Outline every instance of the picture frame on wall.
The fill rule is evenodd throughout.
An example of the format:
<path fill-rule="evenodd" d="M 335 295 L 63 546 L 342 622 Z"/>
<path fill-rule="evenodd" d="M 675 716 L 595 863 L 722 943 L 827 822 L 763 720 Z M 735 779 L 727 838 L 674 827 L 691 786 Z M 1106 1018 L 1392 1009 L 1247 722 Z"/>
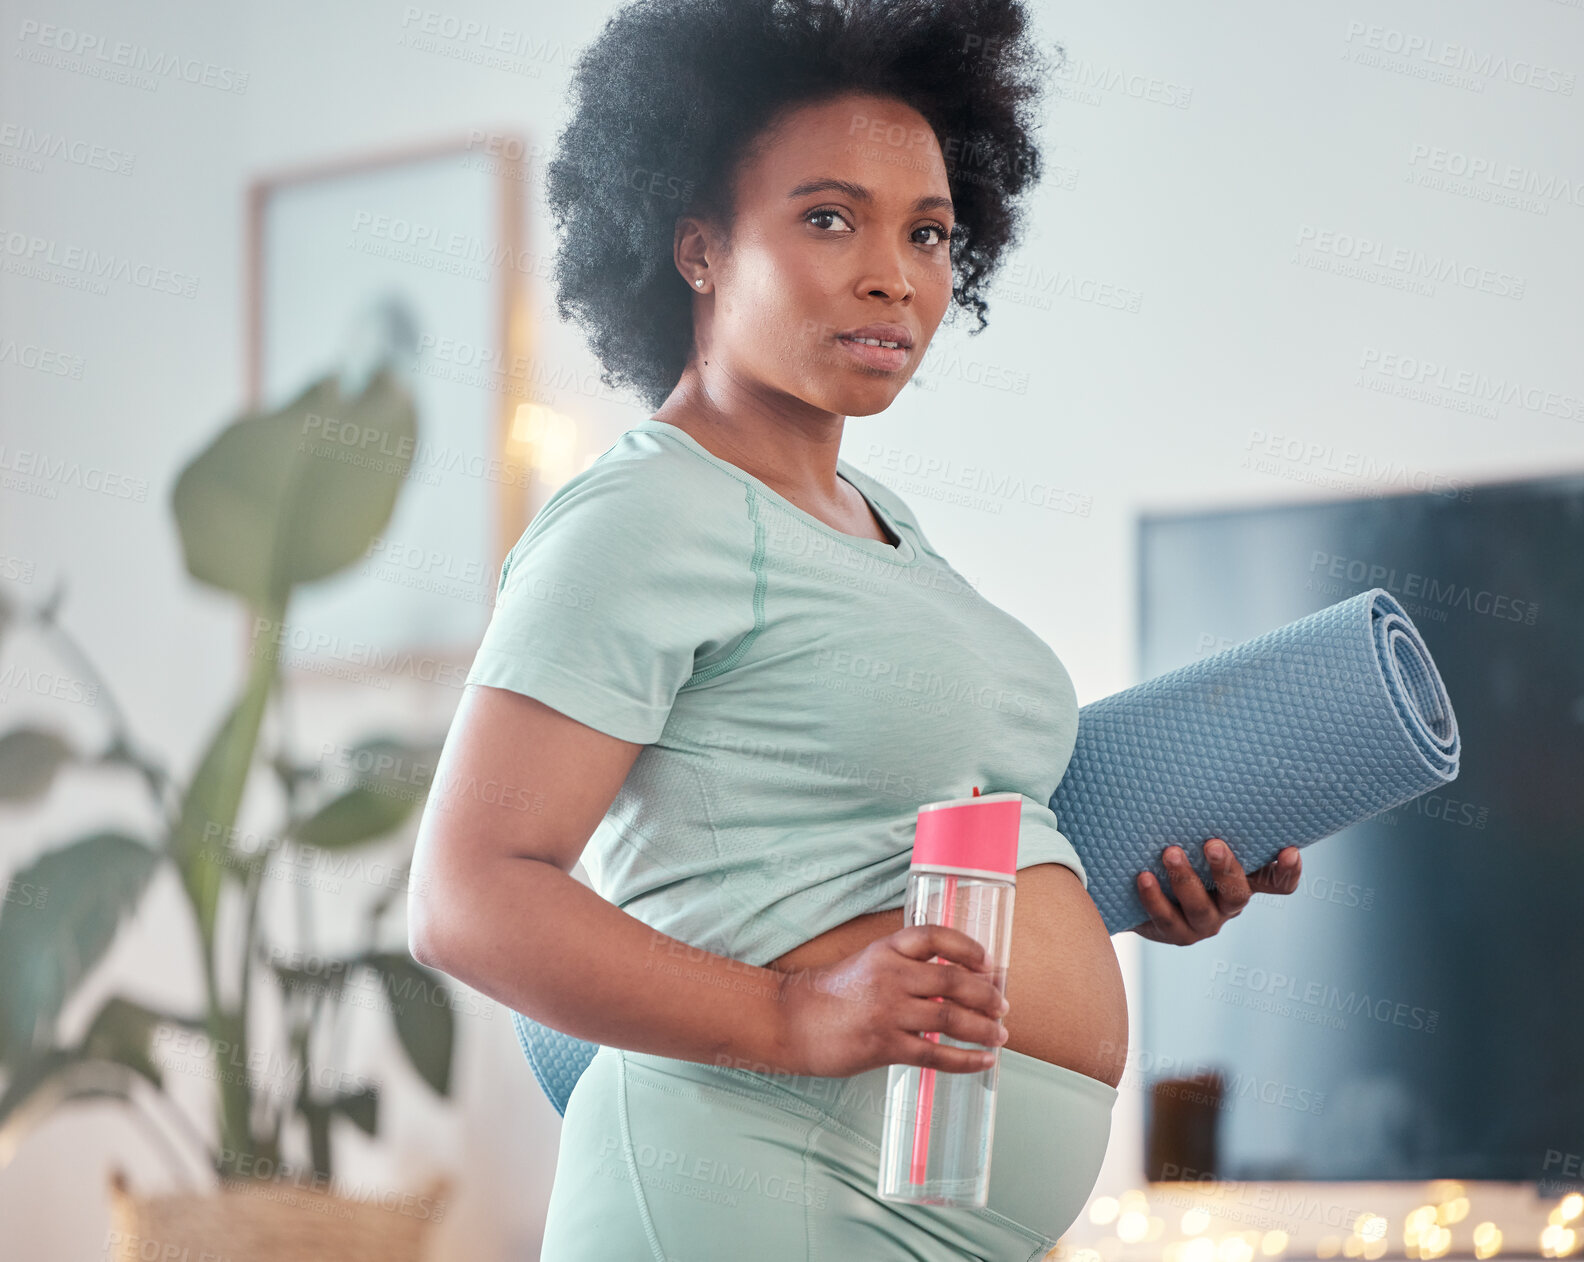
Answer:
<path fill-rule="evenodd" d="M 389 687 L 392 675 L 459 684 L 491 615 L 500 561 L 528 524 L 536 452 L 547 417 L 533 398 L 531 280 L 535 267 L 525 218 L 528 144 L 519 136 L 475 132 L 455 139 L 298 167 L 260 177 L 250 186 L 247 219 L 246 366 L 249 409 L 279 408 L 328 373 L 338 374 L 344 394 L 355 395 L 380 363 L 392 366 L 414 398 L 418 431 L 408 472 L 386 528 L 356 565 L 296 591 L 279 638 L 282 669 L 326 679 L 342 676 Z"/>

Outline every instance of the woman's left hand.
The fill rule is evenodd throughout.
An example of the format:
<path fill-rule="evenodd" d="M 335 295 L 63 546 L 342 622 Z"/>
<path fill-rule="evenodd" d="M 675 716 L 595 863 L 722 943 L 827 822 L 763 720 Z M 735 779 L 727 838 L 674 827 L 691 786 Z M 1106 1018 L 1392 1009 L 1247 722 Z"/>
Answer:
<path fill-rule="evenodd" d="M 1135 879 L 1139 897 L 1152 919 L 1134 927 L 1132 931 L 1152 941 L 1184 946 L 1215 935 L 1231 919 L 1240 914 L 1255 892 L 1290 894 L 1299 886 L 1301 859 L 1298 846 L 1285 847 L 1269 864 L 1247 875 L 1224 841 L 1215 837 L 1205 842 L 1204 851 L 1217 887 L 1213 894 L 1207 891 L 1180 846 L 1168 846 L 1163 855 L 1176 903 L 1168 898 L 1151 872 L 1143 872 Z"/>

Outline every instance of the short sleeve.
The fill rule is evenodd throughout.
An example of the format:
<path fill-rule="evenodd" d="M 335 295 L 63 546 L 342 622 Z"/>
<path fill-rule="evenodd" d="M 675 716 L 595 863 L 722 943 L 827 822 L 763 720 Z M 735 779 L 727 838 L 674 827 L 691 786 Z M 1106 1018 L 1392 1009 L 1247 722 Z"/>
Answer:
<path fill-rule="evenodd" d="M 696 672 L 722 660 L 752 625 L 751 533 L 739 485 L 724 477 L 702 482 L 686 462 L 622 457 L 614 448 L 555 491 L 502 563 L 494 609 L 466 680 L 527 695 L 589 726 L 623 740 L 647 744 L 659 738 L 679 691 Z"/>
<path fill-rule="evenodd" d="M 1055 814 L 1048 804 L 1043 805 L 1024 795 L 1017 864 L 1020 869 L 1044 863 L 1056 863 L 1068 867 L 1078 876 L 1085 890 L 1089 888 L 1088 874 L 1077 851 L 1065 834 L 1060 831 Z"/>

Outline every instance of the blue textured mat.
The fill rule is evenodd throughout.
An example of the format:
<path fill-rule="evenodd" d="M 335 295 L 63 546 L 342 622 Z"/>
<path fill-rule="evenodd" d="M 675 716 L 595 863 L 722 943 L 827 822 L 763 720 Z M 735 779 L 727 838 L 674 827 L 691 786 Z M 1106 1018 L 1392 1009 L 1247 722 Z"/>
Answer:
<path fill-rule="evenodd" d="M 1428 650 L 1401 606 L 1385 589 L 1375 588 L 1246 642 L 1082 707 L 1074 755 L 1049 805 L 1089 873 L 1089 891 L 1111 933 L 1123 932 L 1149 919 L 1133 885 L 1138 873 L 1151 869 L 1165 890 L 1172 888 L 1159 854 L 1170 844 L 1180 844 L 1207 889 L 1213 886 L 1201 847 L 1213 835 L 1224 839 L 1247 872 L 1263 866 L 1288 845 L 1304 846 L 1442 786 L 1457 776 L 1460 741 L 1451 704 Z"/>
<path fill-rule="evenodd" d="M 1223 837 L 1247 872 L 1263 866 L 1287 845 L 1304 846 L 1449 783 L 1457 776 L 1460 740 L 1451 704 L 1428 650 L 1407 614 L 1385 589 L 1375 588 L 1251 640 L 1082 707 L 1074 754 L 1049 805 L 1086 866 L 1090 892 L 1110 932 L 1122 932 L 1148 919 L 1133 885 L 1138 872 L 1150 870 L 1171 890 L 1159 855 L 1170 844 L 1181 844 L 1206 887 L 1212 886 L 1200 846 L 1211 836 Z M 598 1047 L 512 1013 L 513 1024 L 539 1083 L 560 1114 Z"/>

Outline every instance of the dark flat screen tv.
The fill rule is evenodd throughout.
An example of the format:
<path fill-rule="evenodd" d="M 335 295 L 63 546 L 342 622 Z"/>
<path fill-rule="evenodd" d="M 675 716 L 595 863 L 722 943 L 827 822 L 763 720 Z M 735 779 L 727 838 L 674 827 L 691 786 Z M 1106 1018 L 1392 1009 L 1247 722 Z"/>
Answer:
<path fill-rule="evenodd" d="M 1393 592 L 1420 630 L 1444 679 L 1462 734 L 1461 772 L 1454 783 L 1304 849 L 1302 887 L 1290 896 L 1260 895 L 1217 935 L 1186 948 L 1143 942 L 1139 1028 L 1134 1028 L 1128 1071 L 1145 1090 L 1147 1178 L 1221 1178 L 1259 1181 L 1477 1179 L 1577 1185 L 1584 1145 L 1584 474 L 1395 496 L 1140 517 L 1140 673 L 1148 679 L 1379 585 Z"/>

